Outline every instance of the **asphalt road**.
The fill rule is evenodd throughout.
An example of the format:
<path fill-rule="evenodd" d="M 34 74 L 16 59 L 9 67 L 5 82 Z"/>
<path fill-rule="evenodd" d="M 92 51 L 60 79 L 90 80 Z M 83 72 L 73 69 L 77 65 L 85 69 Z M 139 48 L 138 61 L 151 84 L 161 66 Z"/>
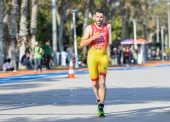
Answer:
<path fill-rule="evenodd" d="M 67 74 L 66 72 L 62 73 L 49 73 L 41 74 L 23 75 L 4 78 L 0 78 L 0 122 L 169 122 L 170 120 L 170 65 L 161 65 L 163 66 L 151 67 L 144 67 L 112 68 L 108 71 L 107 80 L 107 94 L 105 106 L 105 110 L 107 114 L 107 117 L 101 118 L 96 117 L 96 107 L 95 98 L 92 91 L 91 86 L 91 82 L 87 73 L 87 71 L 76 71 L 76 78 L 72 79 L 66 78 Z"/>

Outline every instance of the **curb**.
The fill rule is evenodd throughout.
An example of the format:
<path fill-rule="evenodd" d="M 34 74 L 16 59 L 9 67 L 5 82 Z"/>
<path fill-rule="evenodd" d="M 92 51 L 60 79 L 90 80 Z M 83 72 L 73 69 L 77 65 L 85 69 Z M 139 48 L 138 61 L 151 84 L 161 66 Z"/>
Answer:
<path fill-rule="evenodd" d="M 14 76 L 28 74 L 37 74 L 33 72 L 35 71 L 33 70 L 21 70 L 23 71 L 19 71 L 11 72 L 13 71 L 9 72 L 0 72 L 0 78 L 3 77 Z M 137 66 L 141 67 L 144 66 L 142 67 L 153 66 L 165 65 L 169 64 L 170 66 L 170 61 L 150 61 L 145 64 L 140 64 L 135 66 Z M 60 69 L 50 70 L 43 70 L 43 72 L 39 72 L 38 74 L 42 73 L 40 74 L 46 73 L 61 72 L 65 72 L 69 70 L 65 68 L 61 69 L 60 67 Z M 118 67 L 117 68 L 123 67 L 121 68 L 126 67 L 128 66 L 124 65 L 122 66 L 111 66 L 108 68 L 112 67 L 110 68 L 116 67 L 114 68 Z M 84 70 L 88 68 L 77 68 L 79 69 L 75 69 L 78 70 Z M 134 66 L 134 65 L 130 65 L 130 66 Z"/>

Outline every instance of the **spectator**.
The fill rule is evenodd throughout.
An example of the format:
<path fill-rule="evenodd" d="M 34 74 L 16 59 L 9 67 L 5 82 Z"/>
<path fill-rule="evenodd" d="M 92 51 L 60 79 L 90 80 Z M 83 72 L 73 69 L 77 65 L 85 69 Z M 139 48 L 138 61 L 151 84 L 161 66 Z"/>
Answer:
<path fill-rule="evenodd" d="M 122 62 L 123 56 L 123 52 L 122 47 L 118 47 L 118 53 L 117 57 L 118 65 L 121 65 L 123 61 Z"/>
<path fill-rule="evenodd" d="M 129 64 L 134 63 L 134 58 L 133 54 L 135 54 L 135 50 L 134 45 L 131 45 L 130 48 L 129 59 L 129 63 L 131 63 Z"/>
<path fill-rule="evenodd" d="M 50 64 L 50 62 L 52 58 L 51 59 L 52 50 L 50 46 L 49 47 L 49 42 L 46 42 L 46 43 L 44 47 L 44 58 L 45 64 L 47 68 L 47 69 L 51 69 Z"/>
<path fill-rule="evenodd" d="M 125 64 L 129 64 L 129 60 L 130 52 L 129 47 L 126 47 L 124 53 L 124 58 L 122 59 L 124 59 L 123 63 Z"/>
<path fill-rule="evenodd" d="M 114 59 L 114 64 L 117 65 L 118 63 L 118 51 L 116 47 L 113 49 Z"/>
<path fill-rule="evenodd" d="M 11 59 L 9 58 L 7 59 L 6 59 L 3 65 L 3 71 L 13 71 L 14 69 L 14 67 L 11 63 Z"/>
<path fill-rule="evenodd" d="M 32 70 L 33 68 L 30 58 L 30 55 L 28 51 L 25 51 L 25 53 L 22 57 L 21 59 L 21 63 L 24 67 L 25 65 L 28 70 Z"/>
<path fill-rule="evenodd" d="M 43 52 L 42 48 L 38 45 L 38 42 L 35 42 L 35 46 L 33 50 L 34 54 L 34 60 L 35 74 L 39 68 L 41 73 L 42 71 L 42 58 Z"/>
<path fill-rule="evenodd" d="M 61 64 L 62 66 L 66 66 L 67 64 L 68 53 L 66 51 L 62 51 L 61 54 Z"/>
<path fill-rule="evenodd" d="M 138 64 L 138 50 L 136 48 L 133 53 L 133 64 L 136 65 Z"/>
<path fill-rule="evenodd" d="M 66 45 L 66 51 L 68 55 L 67 60 L 68 65 L 69 64 L 71 57 L 73 59 L 74 56 L 72 47 L 68 45 Z"/>

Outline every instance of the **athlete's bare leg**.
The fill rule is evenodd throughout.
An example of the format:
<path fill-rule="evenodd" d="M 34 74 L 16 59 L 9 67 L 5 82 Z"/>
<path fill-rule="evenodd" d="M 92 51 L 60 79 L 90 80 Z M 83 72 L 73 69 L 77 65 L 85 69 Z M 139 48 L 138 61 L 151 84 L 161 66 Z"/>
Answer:
<path fill-rule="evenodd" d="M 97 100 L 101 99 L 99 97 L 99 82 L 97 81 L 93 81 L 93 90 L 96 97 L 96 101 Z"/>
<path fill-rule="evenodd" d="M 99 92 L 98 90 L 99 95 L 100 103 L 104 104 L 106 93 L 106 86 L 105 82 L 106 76 L 102 75 L 100 75 L 99 78 Z"/>

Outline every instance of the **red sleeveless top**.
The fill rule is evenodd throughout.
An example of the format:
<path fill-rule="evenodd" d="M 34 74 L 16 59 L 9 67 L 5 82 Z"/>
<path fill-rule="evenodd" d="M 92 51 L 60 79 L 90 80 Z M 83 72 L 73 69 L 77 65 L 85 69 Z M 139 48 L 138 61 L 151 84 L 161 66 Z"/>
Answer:
<path fill-rule="evenodd" d="M 108 45 L 108 29 L 107 24 L 104 24 L 102 28 L 98 29 L 100 28 L 97 28 L 95 24 L 90 25 L 92 26 L 92 37 L 94 33 L 99 32 L 101 36 L 101 37 L 94 40 L 90 43 L 90 48 L 97 49 L 101 49 L 106 50 Z"/>

